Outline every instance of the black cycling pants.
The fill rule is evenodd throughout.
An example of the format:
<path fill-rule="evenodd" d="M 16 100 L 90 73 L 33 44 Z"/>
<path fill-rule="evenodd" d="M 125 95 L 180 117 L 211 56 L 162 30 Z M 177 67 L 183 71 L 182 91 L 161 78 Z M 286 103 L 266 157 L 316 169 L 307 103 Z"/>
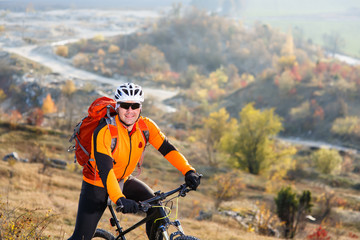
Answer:
<path fill-rule="evenodd" d="M 73 235 L 68 240 L 90 240 L 95 232 L 97 225 L 107 206 L 107 202 L 108 196 L 107 192 L 105 188 L 95 186 L 84 181 L 83 180 L 80 196 L 75 228 Z M 124 183 L 123 192 L 127 199 L 131 199 L 137 201 L 143 201 L 148 199 L 154 196 L 153 190 L 143 182 L 138 179 L 134 177 L 130 176 L 126 182 Z M 146 225 L 146 230 L 148 237 L 150 234 L 152 221 L 148 221 Z M 147 214 L 151 214 L 150 210 Z"/>

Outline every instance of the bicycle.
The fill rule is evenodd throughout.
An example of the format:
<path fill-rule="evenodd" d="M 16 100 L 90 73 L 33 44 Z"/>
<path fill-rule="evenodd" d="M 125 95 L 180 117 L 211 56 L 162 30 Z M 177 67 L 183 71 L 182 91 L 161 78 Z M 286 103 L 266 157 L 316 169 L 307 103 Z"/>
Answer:
<path fill-rule="evenodd" d="M 154 222 L 151 229 L 150 238 L 152 240 L 199 240 L 198 238 L 191 236 L 185 234 L 179 220 L 171 221 L 169 217 L 170 214 L 166 213 L 165 207 L 167 203 L 171 202 L 174 198 L 185 197 L 186 195 L 191 189 L 184 183 L 177 188 L 168 192 L 160 192 L 162 191 L 155 192 L 155 197 L 149 199 L 141 202 L 139 202 L 139 209 L 143 212 L 147 212 L 151 208 L 160 208 L 157 214 L 161 213 Z M 110 218 L 110 222 L 112 227 L 116 227 L 117 236 L 115 236 L 111 233 L 105 230 L 101 229 L 96 229 L 93 239 L 97 238 L 111 240 L 126 240 L 125 235 L 148 221 L 154 218 L 155 213 L 151 215 L 144 218 L 138 222 L 128 228 L 124 230 L 120 225 L 120 223 L 113 208 L 111 200 L 108 200 L 107 205 L 112 217 Z M 174 226 L 178 231 L 172 232 L 169 237 L 168 230 L 169 226 Z M 166 201 L 162 201 L 175 193 L 179 193 L 178 195 Z M 117 207 L 116 210 L 117 212 L 121 212 L 121 208 Z"/>

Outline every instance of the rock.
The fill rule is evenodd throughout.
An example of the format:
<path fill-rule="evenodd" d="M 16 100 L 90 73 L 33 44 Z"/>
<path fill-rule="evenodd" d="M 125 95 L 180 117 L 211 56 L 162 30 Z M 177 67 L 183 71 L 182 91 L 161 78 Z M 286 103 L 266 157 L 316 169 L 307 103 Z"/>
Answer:
<path fill-rule="evenodd" d="M 200 210 L 199 214 L 200 215 L 196 217 L 196 220 L 202 221 L 203 220 L 208 220 L 212 219 L 212 214 L 213 216 L 212 212 L 207 212 Z"/>
<path fill-rule="evenodd" d="M 17 152 L 12 152 L 12 153 L 5 155 L 3 159 L 4 161 L 8 161 L 12 159 L 15 159 L 16 161 L 20 161 L 20 159 Z"/>

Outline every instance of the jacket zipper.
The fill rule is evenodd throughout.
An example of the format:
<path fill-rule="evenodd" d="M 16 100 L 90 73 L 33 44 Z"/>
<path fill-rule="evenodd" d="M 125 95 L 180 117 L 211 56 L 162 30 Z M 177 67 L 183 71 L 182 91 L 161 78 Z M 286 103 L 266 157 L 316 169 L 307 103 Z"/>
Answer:
<path fill-rule="evenodd" d="M 128 163 L 121 178 L 119 179 L 123 179 L 123 178 L 130 163 L 131 158 L 132 146 L 131 141 L 131 137 L 129 133 L 128 132 L 129 135 L 130 149 Z"/>

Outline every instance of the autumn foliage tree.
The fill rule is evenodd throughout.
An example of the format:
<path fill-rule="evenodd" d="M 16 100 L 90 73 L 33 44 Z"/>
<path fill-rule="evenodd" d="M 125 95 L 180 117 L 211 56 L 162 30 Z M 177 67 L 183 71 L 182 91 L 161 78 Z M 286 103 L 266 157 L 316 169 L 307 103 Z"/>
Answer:
<path fill-rule="evenodd" d="M 265 169 L 266 169 L 277 160 L 272 157 L 273 153 L 273 147 L 272 149 L 273 140 L 269 137 L 276 135 L 282 128 L 281 117 L 280 117 L 274 113 L 274 109 L 269 109 L 261 111 L 254 108 L 254 103 L 248 103 L 239 114 L 240 118 L 240 122 L 235 131 L 227 131 L 227 133 L 222 140 L 222 149 L 230 155 L 231 161 L 235 167 L 246 170 L 252 174 L 259 174 Z"/>
<path fill-rule="evenodd" d="M 5 98 L 6 100 L 6 94 L 3 89 L 0 88 L 0 102 L 2 102 Z"/>
<path fill-rule="evenodd" d="M 62 90 L 62 93 L 68 97 L 72 96 L 72 94 L 76 91 L 76 87 L 73 81 L 69 80 L 66 80 L 66 81 L 61 90 Z"/>
<path fill-rule="evenodd" d="M 12 110 L 10 113 L 9 120 L 10 118 L 10 123 L 13 124 L 19 123 L 22 119 L 23 117 L 21 113 L 17 110 Z"/>
<path fill-rule="evenodd" d="M 336 134 L 345 138 L 350 138 L 355 137 L 360 138 L 360 121 L 359 117 L 355 116 L 346 116 L 348 117 L 339 118 L 335 119 L 335 120 L 332 125 L 331 130 L 332 133 Z"/>
<path fill-rule="evenodd" d="M 42 108 L 42 110 L 44 114 L 53 113 L 57 111 L 57 108 L 54 102 L 51 97 L 51 95 L 49 92 L 46 97 L 43 101 Z"/>
<path fill-rule="evenodd" d="M 235 170 L 228 173 L 216 175 L 213 180 L 215 188 L 213 195 L 215 199 L 215 209 L 218 209 L 220 205 L 223 201 L 227 201 L 233 199 L 237 197 L 241 194 L 241 191 L 245 188 L 245 184 L 242 182 L 242 178 L 240 176 L 240 172 Z"/>
<path fill-rule="evenodd" d="M 134 73 L 139 72 L 148 73 L 151 71 L 164 71 L 169 69 L 169 65 L 166 61 L 164 53 L 159 50 L 156 47 L 146 44 L 142 45 L 140 45 L 136 48 L 132 50 L 130 54 L 129 65 L 131 69 Z"/>
<path fill-rule="evenodd" d="M 84 53 L 79 53 L 75 55 L 72 59 L 73 65 L 76 67 L 84 67 L 88 64 L 89 64 L 90 61 L 88 56 Z"/>
<path fill-rule="evenodd" d="M 336 170 L 340 170 L 342 159 L 341 155 L 336 150 L 332 149 L 319 149 L 311 155 L 312 160 L 316 169 L 320 172 L 326 174 L 331 174 L 335 172 Z"/>
<path fill-rule="evenodd" d="M 64 57 L 68 57 L 69 53 L 68 47 L 63 45 L 59 45 L 61 46 L 57 46 L 55 52 L 58 56 Z"/>
<path fill-rule="evenodd" d="M 113 54 L 117 53 L 121 50 L 120 49 L 117 45 L 111 44 L 108 49 L 108 53 Z"/>
<path fill-rule="evenodd" d="M 31 110 L 26 120 L 29 125 L 41 126 L 41 123 L 42 125 L 44 119 L 44 115 L 43 111 L 39 108 L 35 108 Z"/>
<path fill-rule="evenodd" d="M 210 165 L 216 166 L 219 162 L 218 155 L 218 151 L 220 147 L 220 141 L 221 139 L 227 131 L 232 131 L 237 125 L 236 119 L 230 119 L 230 115 L 228 113 L 225 108 L 221 108 L 219 111 L 211 113 L 208 117 L 203 119 L 203 127 L 200 131 L 199 136 L 199 140 L 204 142 L 206 148 L 207 158 Z"/>

